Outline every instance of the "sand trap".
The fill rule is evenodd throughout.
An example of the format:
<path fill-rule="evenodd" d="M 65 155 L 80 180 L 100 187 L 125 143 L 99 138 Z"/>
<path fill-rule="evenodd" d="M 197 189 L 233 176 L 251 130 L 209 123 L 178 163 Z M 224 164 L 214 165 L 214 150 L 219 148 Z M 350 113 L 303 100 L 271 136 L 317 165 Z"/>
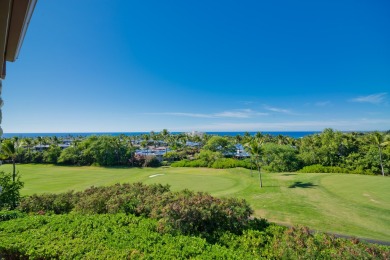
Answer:
<path fill-rule="evenodd" d="M 150 175 L 149 178 L 151 178 L 164 175 L 166 174 L 153 174 L 155 175 Z"/>

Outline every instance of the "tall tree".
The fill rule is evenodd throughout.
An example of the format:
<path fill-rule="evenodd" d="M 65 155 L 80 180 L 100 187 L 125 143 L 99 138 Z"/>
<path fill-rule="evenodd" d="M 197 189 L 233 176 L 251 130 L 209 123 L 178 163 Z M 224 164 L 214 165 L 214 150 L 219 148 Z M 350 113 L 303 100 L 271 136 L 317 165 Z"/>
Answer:
<path fill-rule="evenodd" d="M 203 149 L 208 150 L 215 152 L 220 152 L 225 155 L 229 155 L 234 154 L 235 150 L 236 152 L 236 147 L 230 142 L 228 138 L 220 136 L 212 136 L 207 142 Z"/>
<path fill-rule="evenodd" d="M 383 133 L 376 131 L 377 132 L 373 132 L 371 136 L 371 139 L 374 145 L 376 145 L 378 149 L 380 161 L 381 171 L 383 176 L 385 175 L 384 171 L 382 153 L 382 147 L 386 146 L 386 145 L 390 144 L 390 142 L 388 136 Z"/>
<path fill-rule="evenodd" d="M 254 162 L 256 167 L 258 171 L 259 177 L 260 185 L 261 189 L 263 185 L 262 183 L 261 166 L 261 160 L 263 153 L 263 147 L 262 149 L 263 140 L 258 138 L 254 138 L 251 142 L 246 145 L 247 149 L 249 152 L 251 156 L 251 160 Z"/>
<path fill-rule="evenodd" d="M 1 159 L 11 159 L 11 160 L 13 164 L 13 169 L 12 178 L 13 182 L 15 182 L 16 174 L 16 167 L 17 147 L 17 143 L 15 140 L 7 139 L 3 141 L 1 147 L 1 153 L 0 155 Z"/>
<path fill-rule="evenodd" d="M 24 138 L 22 142 L 25 146 L 27 149 L 28 155 L 31 160 L 30 156 L 31 158 L 31 149 L 33 146 L 33 139 L 29 138 Z"/>

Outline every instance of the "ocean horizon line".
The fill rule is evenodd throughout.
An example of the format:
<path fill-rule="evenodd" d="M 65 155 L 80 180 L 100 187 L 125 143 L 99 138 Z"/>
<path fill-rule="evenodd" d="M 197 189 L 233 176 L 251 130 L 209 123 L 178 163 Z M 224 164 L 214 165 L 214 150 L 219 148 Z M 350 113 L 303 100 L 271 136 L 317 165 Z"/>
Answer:
<path fill-rule="evenodd" d="M 82 136 L 84 137 L 96 135 L 109 135 L 113 136 L 126 135 L 131 136 L 144 134 L 148 134 L 153 131 L 141 131 L 137 132 L 49 132 L 43 133 L 45 132 L 17 133 L 3 133 L 2 138 L 10 138 L 14 137 L 25 138 L 48 137 L 54 136 L 61 137 L 69 137 Z M 323 131 L 172 131 L 171 134 L 189 133 L 194 132 L 203 133 L 211 135 L 230 136 L 243 135 L 248 132 L 250 135 L 254 135 L 259 132 L 263 134 L 268 134 L 272 136 L 282 135 L 291 137 L 295 138 L 299 138 L 310 135 L 321 133 Z M 366 131 L 340 131 L 343 132 L 368 132 Z M 159 133 L 162 131 L 155 131 L 155 133 Z"/>

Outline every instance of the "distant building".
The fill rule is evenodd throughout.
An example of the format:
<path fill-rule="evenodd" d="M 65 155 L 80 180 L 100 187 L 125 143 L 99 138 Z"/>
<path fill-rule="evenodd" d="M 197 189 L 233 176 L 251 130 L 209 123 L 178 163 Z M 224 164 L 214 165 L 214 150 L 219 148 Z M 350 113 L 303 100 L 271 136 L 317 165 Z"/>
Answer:
<path fill-rule="evenodd" d="M 198 142 L 194 142 L 188 141 L 186 142 L 186 146 L 199 148 L 201 145 L 202 144 Z"/>
<path fill-rule="evenodd" d="M 136 156 L 137 155 L 146 156 L 153 156 L 157 158 L 160 162 L 163 161 L 163 157 L 166 153 L 170 151 L 170 149 L 166 147 L 156 147 L 158 148 L 152 147 L 148 147 L 150 148 L 143 149 L 139 149 L 135 151 Z"/>
<path fill-rule="evenodd" d="M 233 156 L 237 158 L 246 158 L 250 157 L 250 154 L 246 152 L 242 144 L 236 144 L 236 152 Z"/>
<path fill-rule="evenodd" d="M 44 145 L 38 144 L 40 145 L 37 145 L 32 148 L 35 148 L 33 149 L 37 151 L 41 151 L 48 150 L 50 147 L 50 145 Z M 58 145 L 61 149 L 65 149 L 71 146 L 70 145 L 70 144 L 60 144 Z"/>
<path fill-rule="evenodd" d="M 191 132 L 185 133 L 188 135 L 193 137 L 197 136 L 202 138 L 204 135 L 204 133 L 203 132 L 193 131 Z"/>

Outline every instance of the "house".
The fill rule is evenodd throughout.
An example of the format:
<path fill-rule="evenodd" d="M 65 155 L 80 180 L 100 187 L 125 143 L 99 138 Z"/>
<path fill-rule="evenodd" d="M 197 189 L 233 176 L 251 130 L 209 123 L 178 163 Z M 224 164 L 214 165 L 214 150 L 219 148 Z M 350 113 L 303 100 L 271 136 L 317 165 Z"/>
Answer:
<path fill-rule="evenodd" d="M 135 151 L 136 156 L 137 155 L 146 156 L 153 156 L 157 158 L 160 162 L 163 161 L 163 157 L 166 153 L 170 151 L 170 149 L 166 147 L 156 147 L 158 148 L 152 147 L 148 147 L 150 148 L 143 149 L 139 149 Z"/>
<path fill-rule="evenodd" d="M 34 150 L 38 151 L 42 151 L 46 150 L 50 148 L 50 145 L 44 145 L 40 144 L 38 145 L 37 145 L 33 147 L 34 149 Z M 62 143 L 64 144 L 59 144 L 58 147 L 60 147 L 62 150 L 67 148 L 70 147 L 70 144 Z"/>
<path fill-rule="evenodd" d="M 234 156 L 234 157 L 239 158 L 246 158 L 250 157 L 250 154 L 246 152 L 242 144 L 236 144 L 236 152 Z"/>

